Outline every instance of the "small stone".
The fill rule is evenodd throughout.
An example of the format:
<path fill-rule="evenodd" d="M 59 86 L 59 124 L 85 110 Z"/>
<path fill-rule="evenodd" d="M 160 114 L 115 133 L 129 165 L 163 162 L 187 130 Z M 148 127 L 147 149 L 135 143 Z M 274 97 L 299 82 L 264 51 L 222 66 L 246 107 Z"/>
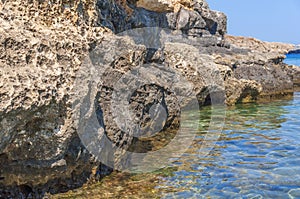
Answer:
<path fill-rule="evenodd" d="M 51 168 L 58 167 L 66 166 L 67 164 L 65 159 L 61 159 L 51 164 Z"/>

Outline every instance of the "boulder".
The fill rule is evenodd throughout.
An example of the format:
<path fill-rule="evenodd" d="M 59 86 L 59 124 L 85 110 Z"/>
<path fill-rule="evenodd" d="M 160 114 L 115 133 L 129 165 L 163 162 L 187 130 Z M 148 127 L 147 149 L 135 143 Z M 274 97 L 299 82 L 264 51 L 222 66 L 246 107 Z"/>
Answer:
<path fill-rule="evenodd" d="M 212 104 L 224 104 L 233 105 L 237 103 L 254 101 L 275 96 L 283 96 L 293 93 L 293 83 L 299 82 L 298 69 L 283 64 L 282 60 L 290 45 L 269 43 L 247 38 L 226 36 L 226 16 L 218 11 L 210 11 L 205 1 L 113 1 L 103 0 L 71 1 L 60 3 L 37 1 L 6 0 L 4 4 L 0 0 L 0 69 L 0 198 L 42 198 L 48 192 L 52 194 L 79 187 L 89 179 L 109 173 L 112 168 L 108 168 L 104 164 L 115 169 L 123 170 L 131 166 L 132 152 L 142 153 L 163 144 L 134 137 L 135 130 L 146 136 L 159 129 L 163 131 L 167 137 L 174 137 L 170 130 L 178 129 L 180 122 L 180 109 L 188 104 L 194 96 L 200 106 Z M 129 116 L 123 106 L 131 110 Z M 149 165 L 158 162 L 150 160 Z M 133 77 L 139 77 L 135 82 Z M 132 91 L 128 96 L 126 91 Z"/>
<path fill-rule="evenodd" d="M 119 33 L 129 29 L 148 27 L 157 27 L 175 30 L 181 30 L 183 33 L 193 37 L 209 36 L 214 35 L 218 37 L 223 37 L 227 31 L 227 16 L 221 12 L 209 10 L 206 2 L 201 0 L 194 1 L 188 0 L 176 0 L 172 1 L 168 0 L 141 1 L 130 1 L 126 3 L 123 1 L 117 2 L 106 0 L 98 1 L 96 5 L 99 11 L 99 23 L 117 33 Z M 159 9 L 161 11 L 157 11 L 155 8 Z M 181 5 L 176 7 L 175 5 Z"/>
<path fill-rule="evenodd" d="M 141 7 L 151 11 L 158 12 L 171 12 L 178 8 L 182 6 L 189 7 L 191 7 L 193 3 L 193 0 L 138 0 L 136 3 L 137 7 Z"/>

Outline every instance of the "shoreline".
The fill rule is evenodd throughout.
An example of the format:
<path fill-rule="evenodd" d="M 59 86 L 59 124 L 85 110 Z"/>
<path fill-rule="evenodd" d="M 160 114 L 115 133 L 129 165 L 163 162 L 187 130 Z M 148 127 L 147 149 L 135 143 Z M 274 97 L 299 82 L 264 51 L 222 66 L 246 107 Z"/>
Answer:
<path fill-rule="evenodd" d="M 148 121 L 153 117 L 153 104 L 158 104 L 168 111 L 158 112 L 167 118 L 160 124 L 165 130 L 178 127 L 180 120 L 180 112 L 183 105 L 189 104 L 191 98 L 195 98 L 200 106 L 216 103 L 231 105 L 243 102 L 256 102 L 263 98 L 272 100 L 272 96 L 284 97 L 294 92 L 294 86 L 300 86 L 300 68 L 282 63 L 285 56 L 295 46 L 288 44 L 264 42 L 253 38 L 227 36 L 227 18 L 224 13 L 210 10 L 205 1 L 169 1 L 161 7 L 161 1 L 154 1 L 151 5 L 144 1 L 137 4 L 122 1 L 88 1 L 84 3 L 76 0 L 72 5 L 51 4 L 40 2 L 33 3 L 8 0 L 4 4 L 0 2 L 0 29 L 2 33 L 0 48 L 2 55 L 0 59 L 1 72 L 0 87 L 0 197 L 29 197 L 42 198 L 46 192 L 56 193 L 82 186 L 91 176 L 108 174 L 112 169 L 103 166 L 89 149 L 89 145 L 98 146 L 97 139 L 81 134 L 92 117 L 87 110 L 94 110 L 99 132 L 105 133 L 112 143 L 121 148 L 110 148 L 102 153 L 107 153 L 109 166 L 123 170 L 131 159 L 123 153 L 138 141 L 133 138 L 134 130 L 129 124 L 129 132 L 124 132 L 115 121 L 116 117 L 126 113 L 121 105 L 128 96 L 121 92 L 119 98 L 114 98 L 114 90 L 132 91 L 128 105 L 146 133 L 156 128 L 156 124 Z M 124 30 L 134 30 L 126 32 L 130 36 L 124 36 Z M 157 43 L 157 32 L 162 32 Z M 132 74 L 137 75 L 138 82 L 131 76 Z M 80 116 L 87 118 L 87 124 Z M 81 140 L 86 137 L 91 140 Z M 111 107 L 117 109 L 112 112 Z"/>
<path fill-rule="evenodd" d="M 71 190 L 65 193 L 60 193 L 52 195 L 46 195 L 50 198 L 75 198 L 97 197 L 104 198 L 109 196 L 112 197 L 121 197 L 125 193 L 135 198 L 141 198 L 145 197 L 154 198 L 160 198 L 158 194 L 161 194 L 160 185 L 162 178 L 166 178 L 174 172 L 175 173 L 181 171 L 182 165 L 173 165 L 151 173 L 133 174 L 122 172 L 115 171 L 109 175 L 105 177 L 100 181 L 86 183 L 83 187 L 73 190 Z M 250 110 L 245 107 L 260 107 L 268 106 L 271 104 L 275 104 L 279 103 L 288 104 L 287 102 L 292 101 L 292 98 L 287 98 L 285 99 L 280 99 L 272 101 L 264 102 L 255 102 L 255 106 L 251 104 L 238 104 L 234 106 L 228 106 L 226 112 L 238 109 L 243 110 Z M 267 137 L 263 132 L 260 136 L 265 136 L 267 138 L 275 140 L 275 137 Z M 120 191 L 113 188 L 117 186 L 120 186 Z M 259 116 L 255 117 L 252 115 L 256 120 Z M 257 112 L 261 109 L 257 108 Z M 209 107 L 203 107 L 206 109 Z M 221 150 L 217 148 L 216 150 Z"/>

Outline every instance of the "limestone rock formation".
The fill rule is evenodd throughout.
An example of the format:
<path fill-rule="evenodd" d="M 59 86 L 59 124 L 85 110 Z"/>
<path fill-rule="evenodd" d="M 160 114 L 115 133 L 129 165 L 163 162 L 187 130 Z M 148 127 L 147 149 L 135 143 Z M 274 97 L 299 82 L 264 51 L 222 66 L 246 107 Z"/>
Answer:
<path fill-rule="evenodd" d="M 237 55 L 239 57 L 231 56 L 235 58 L 233 62 L 235 66 L 234 73 L 235 77 L 239 79 L 245 79 L 254 80 L 262 85 L 263 90 L 259 97 L 261 99 L 283 96 L 288 93 L 292 93 L 295 87 L 299 81 L 299 67 L 291 66 L 290 67 L 282 63 L 285 56 L 290 50 L 294 48 L 294 45 L 281 43 L 271 42 L 265 42 L 252 38 L 240 37 L 226 36 L 226 40 L 233 46 L 244 49 L 252 50 L 245 56 L 241 56 Z"/>
<path fill-rule="evenodd" d="M 0 162 L 0 198 L 41 198 L 47 193 L 54 193 L 81 186 L 91 176 L 100 175 L 107 170 L 89 147 L 94 147 L 107 156 L 106 164 L 119 170 L 130 164 L 130 156 L 124 156 L 126 151 L 134 151 L 143 152 L 144 143 L 132 136 L 137 125 L 143 134 L 148 134 L 154 129 L 161 129 L 165 131 L 178 128 L 180 121 L 180 107 L 189 103 L 189 98 L 182 97 L 194 94 L 200 106 L 218 103 L 232 105 L 237 103 L 288 95 L 293 92 L 293 84 L 299 83 L 299 69 L 282 63 L 285 54 L 293 46 L 280 44 L 262 42 L 254 39 L 226 36 L 226 17 L 223 13 L 210 10 L 205 1 L 180 0 L 134 1 L 116 0 L 24 1 L 9 0 L 0 2 Z M 119 90 L 133 90 L 132 95 L 122 98 L 133 113 L 129 116 L 138 122 L 128 126 L 124 118 L 117 120 L 120 115 L 127 116 L 118 103 L 112 103 L 123 96 L 115 94 L 116 84 Z M 94 124 L 89 123 L 84 120 L 91 116 L 90 111 L 95 113 L 99 131 L 93 131 Z M 149 82 L 130 81 L 138 75 Z M 96 142 L 106 134 L 110 142 Z M 86 130 L 91 130 L 91 135 L 79 134 Z M 181 78 L 190 84 L 181 83 Z M 83 118 L 80 122 L 77 114 Z M 127 125 L 119 127 L 122 122 Z M 166 119 L 159 120 L 160 116 Z"/>
<path fill-rule="evenodd" d="M 227 30 L 227 17 L 222 13 L 217 11 L 213 11 L 209 9 L 205 1 L 192 1 L 188 0 L 172 1 L 167 0 L 148 2 L 150 1 L 130 1 L 126 3 L 117 1 L 117 2 L 106 0 L 96 2 L 99 9 L 99 18 L 98 23 L 110 29 L 116 33 L 119 33 L 130 29 L 146 27 L 159 27 L 168 29 L 179 30 L 185 34 L 193 37 L 210 36 L 214 35 L 218 37 L 223 37 Z M 171 10 L 166 9 L 165 12 L 154 12 L 151 6 L 159 7 L 161 9 L 165 8 L 160 4 L 171 6 Z M 175 9 L 175 4 L 179 6 Z M 183 5 L 190 5 L 187 7 Z"/>
<path fill-rule="evenodd" d="M 286 54 L 295 47 L 293 44 L 289 44 L 276 42 L 264 42 L 254 38 L 244 37 L 238 36 L 234 36 L 226 35 L 226 40 L 234 46 L 239 48 L 243 48 L 250 49 L 253 51 L 264 53 L 279 53 L 272 56 L 274 56 L 275 57 L 279 55 L 283 55 Z"/>
<path fill-rule="evenodd" d="M 158 12 L 170 12 L 178 10 L 182 7 L 189 8 L 187 9 L 192 9 L 195 4 L 198 4 L 204 7 L 208 8 L 206 1 L 202 0 L 147 0 L 149 1 L 143 0 L 137 0 L 136 5 L 138 6 L 136 7 L 141 7 L 151 11 Z"/>
<path fill-rule="evenodd" d="M 1 54 L 0 63 L 0 174 L 0 198 L 25 198 L 29 196 L 36 198 L 43 196 L 47 192 L 57 192 L 80 186 L 90 175 L 93 168 L 98 166 L 95 160 L 82 144 L 73 127 L 71 103 L 68 101 L 76 73 L 91 46 L 102 38 L 105 31 L 102 27 L 90 27 L 85 25 L 75 26 L 76 22 L 84 24 L 92 19 L 84 13 L 89 12 L 89 5 L 85 3 L 83 12 L 74 14 L 73 8 L 58 3 L 50 5 L 46 2 L 30 1 L 8 1 L 1 3 L 0 22 L 1 41 L 0 50 Z M 82 14 L 82 19 L 77 17 Z"/>

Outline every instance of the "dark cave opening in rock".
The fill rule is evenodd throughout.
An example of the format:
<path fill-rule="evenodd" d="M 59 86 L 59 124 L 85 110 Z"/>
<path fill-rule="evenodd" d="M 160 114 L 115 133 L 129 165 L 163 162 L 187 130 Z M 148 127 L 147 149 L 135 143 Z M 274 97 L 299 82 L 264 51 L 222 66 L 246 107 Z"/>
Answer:
<path fill-rule="evenodd" d="M 204 106 L 207 106 L 212 104 L 211 97 L 210 95 L 207 95 L 203 103 Z"/>

